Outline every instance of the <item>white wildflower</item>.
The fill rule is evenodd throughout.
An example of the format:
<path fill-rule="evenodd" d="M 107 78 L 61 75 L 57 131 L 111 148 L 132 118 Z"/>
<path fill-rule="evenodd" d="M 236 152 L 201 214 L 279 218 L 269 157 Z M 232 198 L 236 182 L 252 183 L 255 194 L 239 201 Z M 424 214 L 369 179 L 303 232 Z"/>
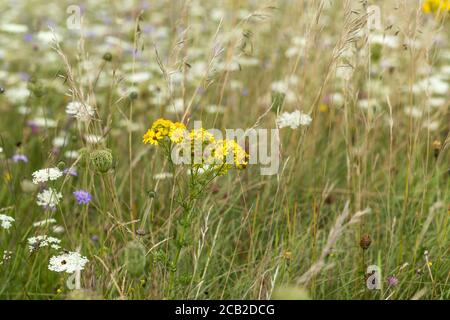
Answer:
<path fill-rule="evenodd" d="M 41 248 L 50 246 L 53 249 L 59 249 L 60 247 L 61 240 L 58 239 L 50 236 L 44 235 L 39 235 L 41 236 L 37 236 L 28 238 L 27 242 L 28 242 L 29 251 L 32 252 Z"/>
<path fill-rule="evenodd" d="M 174 177 L 173 176 L 173 174 L 168 172 L 160 172 L 162 173 L 155 174 L 153 178 L 156 180 L 162 180 L 170 178 Z"/>
<path fill-rule="evenodd" d="M 9 23 L 5 23 L 5 24 L 0 25 L 0 31 L 11 33 L 24 33 L 28 31 L 28 27 L 26 25 Z"/>
<path fill-rule="evenodd" d="M 446 103 L 446 99 L 441 97 L 433 97 L 429 99 L 429 103 L 431 107 L 433 107 L 437 108 L 445 105 Z"/>
<path fill-rule="evenodd" d="M 288 83 L 287 83 L 284 81 L 276 81 L 271 84 L 271 90 L 275 92 L 284 93 L 285 93 L 289 90 Z"/>
<path fill-rule="evenodd" d="M 52 31 L 41 31 L 37 33 L 37 38 L 41 43 L 46 44 L 51 44 L 56 41 L 60 42 L 62 39 L 62 37 L 58 34 Z"/>
<path fill-rule="evenodd" d="M 47 168 L 36 171 L 32 174 L 33 178 L 33 183 L 35 184 L 44 183 L 42 182 L 52 181 L 56 180 L 62 176 L 63 174 L 58 168 L 54 167 L 55 168 Z"/>
<path fill-rule="evenodd" d="M 91 119 L 95 114 L 95 112 L 94 108 L 84 103 L 79 102 L 77 101 L 73 101 L 68 104 L 66 108 L 66 113 L 69 115 L 82 121 L 87 121 Z"/>
<path fill-rule="evenodd" d="M 6 250 L 3 253 L 2 260 L 0 260 L 0 266 L 4 264 L 4 262 L 5 262 L 11 259 L 12 253 L 14 252 Z"/>
<path fill-rule="evenodd" d="M 103 137 L 101 136 L 90 134 L 89 135 L 85 135 L 84 137 L 87 143 L 92 144 L 97 144 L 103 141 Z"/>
<path fill-rule="evenodd" d="M 132 83 L 140 83 L 148 81 L 151 77 L 152 76 L 151 73 L 147 72 L 136 72 L 138 73 L 131 74 L 127 76 L 127 81 L 131 82 Z"/>
<path fill-rule="evenodd" d="M 31 112 L 31 108 L 24 105 L 17 107 L 17 109 L 16 109 L 19 114 L 26 115 L 30 113 Z"/>
<path fill-rule="evenodd" d="M 279 128 L 290 127 L 294 129 L 298 128 L 300 125 L 304 126 L 308 126 L 312 122 L 312 118 L 307 114 L 302 113 L 298 110 L 291 113 L 285 112 L 283 114 L 279 115 L 276 121 L 277 125 Z"/>
<path fill-rule="evenodd" d="M 417 119 L 422 117 L 423 115 L 423 111 L 417 107 L 413 106 L 406 106 L 404 110 L 405 114 L 412 117 Z"/>
<path fill-rule="evenodd" d="M 85 257 L 81 256 L 78 252 L 67 252 L 69 253 L 64 253 L 60 255 L 54 256 L 50 258 L 48 269 L 52 271 L 59 272 L 73 273 L 84 269 L 84 267 L 89 260 Z"/>
<path fill-rule="evenodd" d="M 30 91 L 25 87 L 21 86 L 19 87 L 11 88 L 6 91 L 5 94 L 6 98 L 12 102 L 12 103 L 16 103 L 18 104 L 23 103 L 27 100 L 30 95 Z"/>
<path fill-rule="evenodd" d="M 370 34 L 369 39 L 370 43 L 375 44 L 377 44 L 391 48 L 396 48 L 399 46 L 399 42 L 398 38 L 399 37 L 382 34 Z"/>
<path fill-rule="evenodd" d="M 220 105 L 208 105 L 210 106 L 206 106 L 205 111 L 208 113 L 214 114 L 219 113 L 224 113 L 225 109 L 225 107 Z"/>
<path fill-rule="evenodd" d="M 50 224 L 56 223 L 56 220 L 52 218 L 48 218 L 50 219 L 46 219 L 38 221 L 34 223 L 33 222 L 33 227 L 39 227 L 46 226 Z"/>
<path fill-rule="evenodd" d="M 16 221 L 15 220 L 15 219 L 9 216 L 2 214 L 0 214 L 0 226 L 3 228 L 7 230 L 12 226 L 12 222 Z"/>
<path fill-rule="evenodd" d="M 53 227 L 52 230 L 55 233 L 59 234 L 64 232 L 65 230 L 65 228 L 63 226 L 57 225 Z"/>
<path fill-rule="evenodd" d="M 182 98 L 178 98 L 180 99 L 175 99 L 173 102 L 173 104 L 169 104 L 167 107 L 167 112 L 174 114 L 178 113 L 182 113 L 184 110 L 184 103 Z"/>
<path fill-rule="evenodd" d="M 68 141 L 67 137 L 62 136 L 58 136 L 53 139 L 53 146 L 56 148 L 61 148 L 67 145 Z"/>
<path fill-rule="evenodd" d="M 430 131 L 437 131 L 439 128 L 439 122 L 437 121 L 433 121 L 429 120 L 431 121 L 425 121 L 423 125 L 423 128 L 428 129 Z"/>
<path fill-rule="evenodd" d="M 358 99 L 357 106 L 360 108 L 366 110 L 371 110 L 376 109 L 378 108 L 378 104 L 376 99 L 360 99 L 359 101 Z"/>
<path fill-rule="evenodd" d="M 37 117 L 31 120 L 30 119 L 30 124 L 40 128 L 54 128 L 57 126 L 57 122 L 55 120 L 43 117 Z"/>
<path fill-rule="evenodd" d="M 64 153 L 64 157 L 71 159 L 75 159 L 78 158 L 79 154 L 78 151 L 74 150 L 69 150 Z"/>
<path fill-rule="evenodd" d="M 37 196 L 37 203 L 38 205 L 43 207 L 52 209 L 56 207 L 59 203 L 60 199 L 62 198 L 62 194 L 56 190 L 52 188 L 51 188 L 43 190 L 41 193 L 40 192 Z"/>

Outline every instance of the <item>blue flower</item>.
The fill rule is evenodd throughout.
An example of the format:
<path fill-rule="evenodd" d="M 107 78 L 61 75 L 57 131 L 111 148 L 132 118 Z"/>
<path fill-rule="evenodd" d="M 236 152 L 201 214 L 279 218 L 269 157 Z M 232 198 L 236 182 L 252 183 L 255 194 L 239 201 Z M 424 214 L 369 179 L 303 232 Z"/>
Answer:
<path fill-rule="evenodd" d="M 27 163 L 28 162 L 28 158 L 25 155 L 21 154 L 15 154 L 12 158 L 13 162 L 23 162 Z"/>
<path fill-rule="evenodd" d="M 75 195 L 76 200 L 80 205 L 84 204 L 88 204 L 91 201 L 92 197 L 90 193 L 84 190 L 80 190 L 73 192 L 74 197 Z"/>

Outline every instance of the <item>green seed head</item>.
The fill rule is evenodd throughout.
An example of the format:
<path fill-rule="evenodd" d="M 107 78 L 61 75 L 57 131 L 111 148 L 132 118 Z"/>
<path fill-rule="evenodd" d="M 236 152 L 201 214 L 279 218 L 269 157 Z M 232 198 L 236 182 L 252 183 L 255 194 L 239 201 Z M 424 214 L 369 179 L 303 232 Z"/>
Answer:
<path fill-rule="evenodd" d="M 112 59 L 112 54 L 108 52 L 103 55 L 103 60 L 108 61 L 106 62 L 110 62 Z"/>
<path fill-rule="evenodd" d="M 95 167 L 95 169 L 101 173 L 105 173 L 109 171 L 112 167 L 113 165 L 113 158 L 112 153 L 108 150 L 104 149 L 106 150 L 99 150 L 93 151 L 90 155 L 91 164 Z"/>
<path fill-rule="evenodd" d="M 61 171 L 63 171 L 65 168 L 66 164 L 62 161 L 60 161 L 57 166 L 57 168 Z"/>

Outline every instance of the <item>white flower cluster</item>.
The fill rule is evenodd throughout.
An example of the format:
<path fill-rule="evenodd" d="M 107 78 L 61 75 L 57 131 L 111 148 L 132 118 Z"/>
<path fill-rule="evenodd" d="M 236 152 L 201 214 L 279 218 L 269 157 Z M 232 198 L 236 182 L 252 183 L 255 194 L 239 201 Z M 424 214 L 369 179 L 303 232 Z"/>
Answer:
<path fill-rule="evenodd" d="M 2 260 L 0 260 L 0 266 L 4 264 L 4 262 L 5 262 L 11 259 L 12 253 L 14 252 L 5 250 L 3 253 Z"/>
<path fill-rule="evenodd" d="M 295 129 L 297 128 L 301 125 L 302 126 L 308 126 L 312 122 L 312 118 L 307 114 L 302 113 L 298 110 L 291 113 L 285 112 L 278 116 L 278 117 L 276 121 L 277 125 L 280 129 L 286 127 L 292 127 L 290 128 Z"/>
<path fill-rule="evenodd" d="M 36 184 L 43 183 L 48 181 L 52 181 L 56 180 L 62 176 L 63 174 L 58 168 L 54 167 L 55 168 L 47 168 L 36 171 L 32 174 L 33 179 L 33 183 Z"/>
<path fill-rule="evenodd" d="M 2 214 L 0 214 L 0 226 L 3 228 L 7 230 L 12 226 L 12 222 L 16 221 L 15 220 L 15 219 L 9 216 Z"/>
<path fill-rule="evenodd" d="M 62 198 L 62 194 L 53 188 L 49 188 L 44 190 L 40 193 L 37 196 L 37 204 L 42 207 L 52 209 L 56 207 L 59 203 L 60 199 Z"/>
<path fill-rule="evenodd" d="M 48 269 L 52 271 L 59 272 L 73 273 L 84 269 L 84 267 L 89 260 L 85 257 L 81 256 L 78 252 L 67 252 L 50 258 Z"/>
<path fill-rule="evenodd" d="M 88 121 L 94 116 L 95 112 L 94 108 L 86 104 L 77 101 L 73 101 L 68 104 L 66 108 L 66 113 L 69 115 L 82 121 Z"/>
<path fill-rule="evenodd" d="M 28 244 L 30 252 L 32 252 L 41 248 L 50 246 L 51 248 L 55 249 L 59 249 L 61 240 L 58 239 L 53 237 L 44 235 L 39 235 L 41 236 L 37 236 L 28 238 Z"/>

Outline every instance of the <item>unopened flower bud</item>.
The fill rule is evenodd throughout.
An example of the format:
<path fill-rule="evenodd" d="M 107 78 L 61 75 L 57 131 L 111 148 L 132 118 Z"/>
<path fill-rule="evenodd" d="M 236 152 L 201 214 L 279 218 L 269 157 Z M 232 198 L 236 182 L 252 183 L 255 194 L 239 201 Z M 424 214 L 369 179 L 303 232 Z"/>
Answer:
<path fill-rule="evenodd" d="M 95 168 L 95 169 L 101 173 L 105 173 L 109 171 L 112 168 L 113 164 L 113 157 L 110 151 L 108 150 L 95 150 L 97 151 L 93 151 L 90 155 L 90 159 L 92 164 Z"/>
<path fill-rule="evenodd" d="M 360 242 L 360 246 L 363 250 L 367 250 L 371 244 L 372 241 L 369 235 L 367 234 L 362 236 Z"/>
<path fill-rule="evenodd" d="M 62 171 L 64 170 L 66 166 L 64 162 L 62 161 L 61 161 L 57 164 L 57 168 Z"/>
<path fill-rule="evenodd" d="M 136 100 L 138 97 L 138 93 L 136 91 L 132 91 L 129 95 L 129 98 L 132 100 Z"/>
<path fill-rule="evenodd" d="M 112 54 L 108 52 L 103 55 L 103 60 L 108 61 L 106 62 L 110 62 L 112 59 Z"/>

